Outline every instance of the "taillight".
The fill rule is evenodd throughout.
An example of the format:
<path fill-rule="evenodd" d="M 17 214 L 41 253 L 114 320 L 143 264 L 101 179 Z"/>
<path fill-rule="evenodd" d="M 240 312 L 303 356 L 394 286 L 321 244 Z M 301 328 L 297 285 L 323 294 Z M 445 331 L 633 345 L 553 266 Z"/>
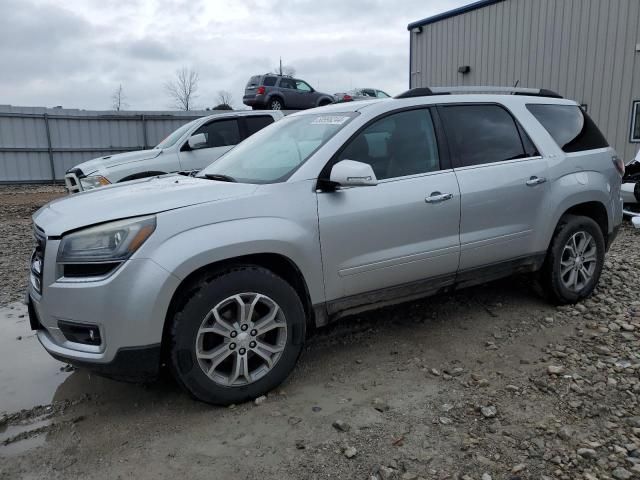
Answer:
<path fill-rule="evenodd" d="M 350 95 L 346 94 L 343 97 L 343 101 L 352 101 L 353 99 Z"/>
<path fill-rule="evenodd" d="M 616 156 L 612 156 L 612 162 L 613 162 L 616 168 L 616 169 L 621 176 L 624 176 L 625 170 L 625 165 L 623 161 L 620 157 Z"/>
<path fill-rule="evenodd" d="M 260 95 L 265 93 L 265 87 L 263 86 L 261 86 L 257 88 L 256 93 Z"/>

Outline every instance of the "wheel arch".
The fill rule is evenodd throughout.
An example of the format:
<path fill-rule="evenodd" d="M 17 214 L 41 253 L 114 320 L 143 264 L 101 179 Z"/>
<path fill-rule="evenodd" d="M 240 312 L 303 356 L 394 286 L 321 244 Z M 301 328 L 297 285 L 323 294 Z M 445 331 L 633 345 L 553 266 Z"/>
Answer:
<path fill-rule="evenodd" d="M 233 257 L 213 262 L 199 267 L 182 280 L 173 293 L 165 316 L 162 335 L 162 359 L 167 358 L 171 323 L 174 316 L 183 306 L 195 291 L 195 286 L 203 279 L 213 278 L 225 270 L 246 265 L 262 267 L 281 277 L 291 285 L 299 296 L 304 308 L 307 320 L 307 328 L 310 329 L 316 325 L 315 315 L 308 286 L 303 274 L 297 264 L 287 256 L 279 253 L 266 252 L 264 253 L 255 253 Z"/>
<path fill-rule="evenodd" d="M 596 222 L 601 230 L 607 246 L 610 229 L 608 210 L 603 202 L 596 200 L 590 200 L 574 204 L 566 208 L 557 216 L 554 228 L 552 233 L 548 240 L 548 246 L 550 246 L 553 239 L 563 217 L 567 215 L 583 216 L 590 218 Z"/>

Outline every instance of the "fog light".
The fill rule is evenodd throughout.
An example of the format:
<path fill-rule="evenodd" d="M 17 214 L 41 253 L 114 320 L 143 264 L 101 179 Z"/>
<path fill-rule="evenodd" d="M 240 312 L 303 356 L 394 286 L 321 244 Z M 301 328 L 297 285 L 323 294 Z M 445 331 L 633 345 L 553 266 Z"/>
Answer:
<path fill-rule="evenodd" d="M 98 346 L 102 343 L 99 326 L 86 324 L 80 324 L 63 321 L 59 321 L 58 324 L 60 330 L 68 341 L 75 343 Z"/>

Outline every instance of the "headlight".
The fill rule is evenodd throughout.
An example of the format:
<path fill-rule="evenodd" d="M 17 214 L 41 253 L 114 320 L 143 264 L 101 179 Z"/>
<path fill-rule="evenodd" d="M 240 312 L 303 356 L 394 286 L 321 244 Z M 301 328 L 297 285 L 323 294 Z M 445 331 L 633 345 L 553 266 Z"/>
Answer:
<path fill-rule="evenodd" d="M 106 178 L 102 176 L 98 175 L 99 176 L 90 176 L 79 179 L 82 186 L 83 190 L 88 190 L 103 186 L 109 185 L 111 182 Z"/>
<path fill-rule="evenodd" d="M 146 241 L 156 228 L 156 217 L 144 217 L 113 222 L 92 227 L 64 236 L 58 250 L 57 263 L 70 263 L 121 262 L 128 258 Z"/>

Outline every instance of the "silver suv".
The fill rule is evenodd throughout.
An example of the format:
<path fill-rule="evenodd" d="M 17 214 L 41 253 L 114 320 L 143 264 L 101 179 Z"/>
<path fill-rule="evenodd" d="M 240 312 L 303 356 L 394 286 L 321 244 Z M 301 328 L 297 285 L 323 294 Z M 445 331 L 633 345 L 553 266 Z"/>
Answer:
<path fill-rule="evenodd" d="M 155 376 L 165 361 L 181 385 L 197 399 L 216 404 L 238 403 L 263 394 L 280 384 L 294 368 L 309 329 L 349 314 L 483 282 L 519 272 L 534 272 L 554 302 L 570 304 L 590 295 L 598 282 L 605 256 L 622 220 L 621 177 L 624 166 L 593 122 L 575 102 L 559 98 L 547 91 L 500 89 L 515 94 L 467 94 L 425 88 L 412 90 L 393 99 L 345 103 L 290 115 L 248 138 L 194 178 L 175 176 L 145 179 L 82 193 L 51 202 L 33 215 L 36 247 L 32 260 L 28 300 L 31 324 L 44 348 L 56 358 L 118 378 L 140 380 Z"/>

